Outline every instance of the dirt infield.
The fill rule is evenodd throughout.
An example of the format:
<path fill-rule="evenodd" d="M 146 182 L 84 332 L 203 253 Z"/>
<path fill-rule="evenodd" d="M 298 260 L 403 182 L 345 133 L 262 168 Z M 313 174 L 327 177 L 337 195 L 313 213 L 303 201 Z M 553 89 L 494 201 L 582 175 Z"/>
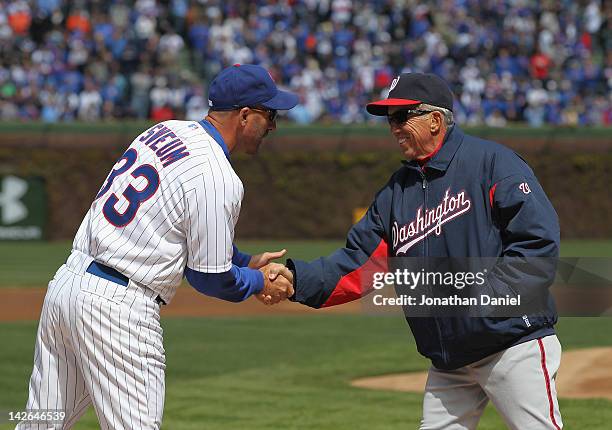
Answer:
<path fill-rule="evenodd" d="M 341 306 L 317 310 L 291 302 L 283 302 L 272 307 L 265 306 L 253 298 L 241 303 L 231 303 L 202 295 L 192 288 L 181 286 L 170 305 L 162 307 L 162 317 L 207 317 L 271 315 L 320 314 L 357 314 L 370 309 L 358 300 Z M 35 320 L 39 318 L 46 288 L 12 288 L 0 288 L 0 321 L 14 321 Z M 585 295 L 578 289 L 566 288 L 555 290 L 555 298 L 558 310 L 562 314 L 578 313 L 582 315 L 612 315 L 612 289 L 606 289 L 595 290 L 589 295 Z"/>
<path fill-rule="evenodd" d="M 285 302 L 269 307 L 263 305 L 253 298 L 239 304 L 231 303 L 207 297 L 190 288 L 179 288 L 177 294 L 170 305 L 162 307 L 162 317 L 213 317 L 314 314 L 358 314 L 362 309 L 359 301 L 328 309 L 316 310 L 295 303 Z M 593 348 L 564 352 L 557 380 L 557 385 L 560 397 L 575 398 L 603 398 L 612 399 L 612 369 L 608 364 L 612 352 L 612 348 Z M 46 288 L 1 288 L 0 293 L 0 322 L 36 320 L 39 318 Z M 427 378 L 427 372 L 400 374 L 358 379 L 352 382 L 353 386 L 372 389 L 399 391 L 422 392 Z"/>
<path fill-rule="evenodd" d="M 603 348 L 594 348 L 568 351 L 563 353 L 560 368 L 558 372 L 556 381 L 559 397 L 568 398 L 604 398 L 612 400 L 612 370 L 609 365 L 609 358 L 612 354 L 612 348 L 607 347 Z M 357 387 L 380 390 L 414 392 L 423 393 L 427 377 L 427 372 L 416 372 L 412 373 L 387 375 L 375 377 L 363 378 L 352 381 L 351 385 Z"/>
<path fill-rule="evenodd" d="M 320 314 L 350 314 L 359 313 L 361 306 L 358 301 L 343 306 L 327 309 L 317 310 L 298 304 L 290 302 L 284 302 L 271 307 L 265 306 L 253 298 L 239 304 L 227 302 L 204 296 L 191 288 L 179 288 L 177 293 L 170 305 L 162 307 L 162 317 L 206 317 L 273 315 L 289 315 L 313 313 Z M 39 318 L 46 289 L 42 288 L 1 288 L 0 293 L 0 321 L 16 321 L 35 320 Z"/>

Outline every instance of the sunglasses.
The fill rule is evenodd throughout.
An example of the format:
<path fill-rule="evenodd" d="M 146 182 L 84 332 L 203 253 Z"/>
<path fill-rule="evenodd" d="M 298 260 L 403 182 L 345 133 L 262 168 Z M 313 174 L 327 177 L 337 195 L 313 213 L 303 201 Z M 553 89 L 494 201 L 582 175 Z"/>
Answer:
<path fill-rule="evenodd" d="M 424 115 L 432 112 L 430 111 L 415 109 L 404 109 L 406 110 L 401 110 L 387 116 L 388 123 L 391 125 L 395 124 L 400 125 L 404 124 L 411 119 L 420 116 Z"/>
<path fill-rule="evenodd" d="M 254 107 L 248 106 L 249 108 L 253 110 L 267 113 L 269 118 L 270 122 L 274 122 L 276 120 L 278 113 L 278 111 L 273 109 L 269 109 L 261 107 Z"/>

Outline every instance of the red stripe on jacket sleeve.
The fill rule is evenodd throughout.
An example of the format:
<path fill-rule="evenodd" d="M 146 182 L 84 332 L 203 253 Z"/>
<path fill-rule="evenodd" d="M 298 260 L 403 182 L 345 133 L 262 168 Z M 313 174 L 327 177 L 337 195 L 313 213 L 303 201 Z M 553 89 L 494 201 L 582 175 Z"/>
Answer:
<path fill-rule="evenodd" d="M 368 260 L 363 265 L 351 272 L 345 275 L 340 279 L 332 293 L 325 303 L 320 307 L 328 307 L 338 305 L 359 299 L 373 290 L 371 275 L 375 272 L 386 272 L 388 267 L 387 263 L 388 251 L 388 244 L 383 238 Z M 367 279 L 365 275 L 369 275 L 371 279 Z"/>
<path fill-rule="evenodd" d="M 489 193 L 490 204 L 491 208 L 493 208 L 493 204 L 495 191 L 497 186 L 497 183 L 493 185 L 490 190 Z"/>

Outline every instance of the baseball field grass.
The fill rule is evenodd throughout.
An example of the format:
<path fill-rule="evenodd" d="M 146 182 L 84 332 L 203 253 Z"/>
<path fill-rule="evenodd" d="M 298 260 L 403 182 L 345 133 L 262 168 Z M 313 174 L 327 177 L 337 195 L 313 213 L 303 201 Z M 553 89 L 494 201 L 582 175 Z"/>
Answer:
<path fill-rule="evenodd" d="M 428 369 L 428 361 L 419 355 L 405 320 L 391 316 L 344 315 L 301 315 L 297 316 L 274 316 L 206 318 L 166 318 L 162 321 L 167 359 L 167 384 L 164 429 L 394 429 L 417 428 L 421 414 L 421 394 L 367 390 L 351 387 L 349 381 L 359 377 Z M 22 410 L 27 396 L 27 384 L 32 364 L 36 321 L 0 323 L 0 423 L 0 429 L 14 428 L 6 419 L 7 412 Z M 65 258 L 70 247 L 69 242 L 45 243 L 0 244 L 0 286 L 42 287 Z M 557 332 L 565 350 L 598 346 L 612 346 L 612 318 L 567 318 L 560 319 Z M 612 401 L 596 399 L 570 400 L 561 398 L 560 403 L 566 428 L 609 429 L 612 421 Z M 292 257 L 310 259 L 332 252 L 341 242 L 253 242 L 238 243 L 242 250 L 249 252 L 287 247 Z M 561 250 L 564 256 L 612 256 L 612 241 L 565 241 Z M 488 407 L 478 429 L 503 429 L 503 424 L 492 407 Z M 75 428 L 82 429 L 99 428 L 91 408 Z"/>
<path fill-rule="evenodd" d="M 36 287 L 45 286 L 57 269 L 65 260 L 70 251 L 71 242 L 63 241 L 61 242 L 0 242 L 0 288 L 9 286 L 30 287 Z M 287 257 L 291 257 L 306 260 L 311 260 L 320 256 L 327 255 L 343 245 L 344 241 L 325 241 L 293 240 L 281 241 L 247 240 L 236 243 L 243 252 L 256 253 L 266 250 L 271 251 L 286 248 L 288 252 Z M 567 240 L 562 242 L 561 255 L 565 257 L 612 257 L 612 240 Z"/>

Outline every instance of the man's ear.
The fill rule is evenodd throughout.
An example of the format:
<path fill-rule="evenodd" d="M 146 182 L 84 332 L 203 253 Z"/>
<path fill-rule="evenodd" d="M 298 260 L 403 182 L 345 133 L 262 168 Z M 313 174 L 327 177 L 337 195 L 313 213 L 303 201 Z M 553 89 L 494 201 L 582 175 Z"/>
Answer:
<path fill-rule="evenodd" d="M 239 125 L 243 127 L 246 125 L 247 121 L 247 117 L 250 110 L 248 107 L 244 107 L 240 109 L 239 114 Z"/>
<path fill-rule="evenodd" d="M 442 116 L 441 112 L 437 111 L 433 111 L 431 115 L 432 119 L 431 123 L 430 124 L 430 130 L 432 134 L 436 134 L 439 133 L 442 127 L 443 116 Z"/>

